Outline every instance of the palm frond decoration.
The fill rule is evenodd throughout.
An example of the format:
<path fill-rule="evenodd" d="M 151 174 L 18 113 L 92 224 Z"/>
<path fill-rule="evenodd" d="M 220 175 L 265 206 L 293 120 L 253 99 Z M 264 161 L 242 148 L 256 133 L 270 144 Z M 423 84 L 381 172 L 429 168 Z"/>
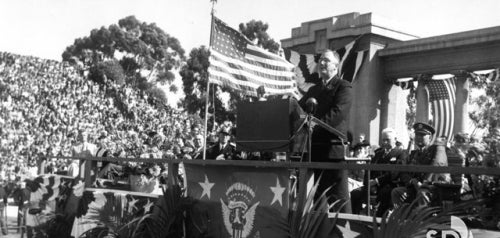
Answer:
<path fill-rule="evenodd" d="M 288 224 L 290 232 L 290 237 L 294 238 L 325 237 L 332 237 L 336 228 L 337 217 L 334 219 L 328 219 L 328 213 L 329 209 L 340 201 L 336 201 L 333 205 L 329 206 L 326 194 L 329 189 L 325 190 L 315 201 L 315 193 L 316 195 L 321 175 L 312 188 L 305 201 L 303 207 L 298 207 L 295 202 L 289 215 Z"/>
<path fill-rule="evenodd" d="M 96 231 L 85 234 L 85 237 L 100 237 L 104 235 L 111 237 L 130 237 L 132 230 L 135 226 L 131 224 L 138 221 L 133 215 L 127 214 L 123 208 L 128 208 L 123 206 L 121 196 L 116 196 L 112 193 L 104 193 L 105 201 L 103 206 L 99 208 L 93 207 L 89 207 L 87 215 L 86 215 L 89 221 L 86 222 L 98 221 L 98 227 L 93 229 L 97 230 Z"/>
<path fill-rule="evenodd" d="M 416 202 L 409 204 L 404 204 L 394 209 L 392 213 L 387 212 L 383 215 L 380 225 L 376 221 L 376 216 L 373 217 L 373 230 L 374 238 L 396 237 L 401 238 L 406 238 L 422 236 L 425 237 L 425 233 L 430 229 L 446 229 L 449 225 L 449 216 L 439 215 L 441 208 L 437 207 L 418 206 Z"/>
<path fill-rule="evenodd" d="M 183 227 L 183 223 L 186 199 L 182 194 L 182 190 L 179 186 L 175 185 L 163 190 L 163 197 L 158 200 L 151 214 L 146 215 L 140 218 L 130 237 L 135 238 L 151 238 L 174 237 L 183 237 L 184 232 Z"/>
<path fill-rule="evenodd" d="M 71 231 L 73 223 L 75 217 L 62 214 L 56 214 L 55 216 L 46 223 L 46 233 L 48 237 L 53 237 L 70 238 L 71 236 Z"/>

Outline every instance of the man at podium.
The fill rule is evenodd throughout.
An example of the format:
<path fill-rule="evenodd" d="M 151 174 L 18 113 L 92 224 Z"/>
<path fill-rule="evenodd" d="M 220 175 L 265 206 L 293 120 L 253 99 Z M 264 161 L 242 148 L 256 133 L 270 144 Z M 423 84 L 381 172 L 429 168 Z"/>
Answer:
<path fill-rule="evenodd" d="M 318 64 L 318 72 L 322 82 L 311 87 L 299 103 L 303 109 L 331 127 L 341 133 L 332 133 L 320 126 L 315 126 L 312 133 L 312 146 L 311 160 L 314 162 L 343 162 L 345 154 L 344 140 L 346 141 L 348 115 L 350 110 L 352 99 L 352 87 L 350 83 L 342 79 L 338 75 L 338 67 L 340 60 L 339 54 L 331 50 L 325 50 L 321 55 Z M 334 186 L 327 194 L 333 201 L 339 199 L 348 202 L 342 211 L 351 213 L 346 170 L 325 170 L 320 181 L 317 194 L 321 194 L 326 189 L 331 186 Z M 316 179 L 322 171 L 320 170 L 314 172 Z"/>

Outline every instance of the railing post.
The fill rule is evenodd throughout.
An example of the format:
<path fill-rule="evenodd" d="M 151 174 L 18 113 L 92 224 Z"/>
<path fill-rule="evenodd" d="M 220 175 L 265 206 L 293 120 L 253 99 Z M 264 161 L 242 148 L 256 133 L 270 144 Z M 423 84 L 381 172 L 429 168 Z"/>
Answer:
<path fill-rule="evenodd" d="M 91 178 L 91 172 L 92 168 L 91 165 L 92 160 L 88 160 L 88 157 L 85 157 L 84 160 L 85 160 L 84 173 L 84 180 L 85 186 L 86 188 L 90 187 L 92 183 Z"/>
<path fill-rule="evenodd" d="M 172 186 L 178 184 L 179 184 L 178 177 L 179 163 L 174 163 L 171 161 L 169 161 L 168 166 L 168 186 Z M 185 177 L 185 171 L 183 176 Z"/>
<path fill-rule="evenodd" d="M 364 184 L 366 191 L 367 201 L 366 199 L 367 216 L 371 216 L 371 192 L 370 181 L 369 183 L 371 176 L 371 171 L 369 168 L 367 171 L 366 169 L 367 175 L 366 183 Z M 366 162 L 369 164 L 371 161 Z"/>
<path fill-rule="evenodd" d="M 299 188 L 298 193 L 298 197 L 297 208 L 299 208 L 303 207 L 308 195 L 314 183 L 314 175 L 310 169 L 306 168 L 301 168 L 299 169 L 299 173 L 298 182 L 299 180 L 298 186 Z M 298 211 L 296 212 L 300 212 L 302 211 Z M 302 215 L 301 213 L 298 214 Z"/>

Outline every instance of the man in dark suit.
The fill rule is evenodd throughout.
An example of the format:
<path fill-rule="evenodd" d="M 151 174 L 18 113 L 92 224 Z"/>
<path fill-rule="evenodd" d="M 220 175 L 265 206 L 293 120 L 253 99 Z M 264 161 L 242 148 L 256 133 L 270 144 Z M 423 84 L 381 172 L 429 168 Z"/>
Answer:
<path fill-rule="evenodd" d="M 335 51 L 327 50 L 322 53 L 318 63 L 318 72 L 322 82 L 310 88 L 299 103 L 308 112 L 308 99 L 313 98 L 317 101 L 317 105 L 316 110 L 312 113 L 314 117 L 318 118 L 343 134 L 342 136 L 332 134 L 319 126 L 314 127 L 312 135 L 312 161 L 317 162 L 339 162 L 343 161 L 345 153 L 345 149 L 342 141 L 346 141 L 348 114 L 349 116 L 352 98 L 352 87 L 349 82 L 341 79 L 338 75 L 338 68 L 340 61 L 339 56 Z M 325 170 L 320 180 L 317 193 L 320 194 L 332 185 L 333 187 L 327 194 L 333 200 L 341 199 L 347 202 L 343 210 L 345 212 L 351 212 L 347 179 L 347 170 L 342 170 L 338 171 L 332 170 Z M 315 171 L 316 178 L 322 171 Z"/>
<path fill-rule="evenodd" d="M 14 200 L 18 206 L 18 220 L 17 218 L 18 226 L 18 233 L 21 231 L 22 227 L 22 222 L 24 211 L 27 207 L 26 207 L 30 199 L 30 193 L 31 195 L 30 189 L 26 187 L 26 183 L 24 182 L 19 181 L 18 186 L 14 192 L 13 191 L 13 196 Z"/>
<path fill-rule="evenodd" d="M 371 188 L 375 188 L 377 194 L 376 201 L 379 205 L 376 215 L 380 217 L 392 206 L 391 199 L 391 193 L 392 189 L 398 186 L 399 178 L 399 173 L 383 171 L 372 171 L 368 183 Z M 406 151 L 401 149 L 396 146 L 396 140 L 397 138 L 395 130 L 391 128 L 387 128 L 382 131 L 381 136 L 382 143 L 380 148 L 376 150 L 372 162 L 374 164 L 406 164 L 408 157 Z M 356 189 L 351 192 L 351 198 L 353 210 L 353 213 L 358 214 L 361 210 L 362 202 L 366 202 L 366 187 L 363 187 Z"/>
<path fill-rule="evenodd" d="M 207 150 L 206 160 L 230 160 L 235 159 L 235 148 L 230 142 L 231 135 L 230 131 L 231 132 L 230 128 L 224 126 L 219 130 L 218 135 L 218 143 L 217 143 L 213 146 Z"/>

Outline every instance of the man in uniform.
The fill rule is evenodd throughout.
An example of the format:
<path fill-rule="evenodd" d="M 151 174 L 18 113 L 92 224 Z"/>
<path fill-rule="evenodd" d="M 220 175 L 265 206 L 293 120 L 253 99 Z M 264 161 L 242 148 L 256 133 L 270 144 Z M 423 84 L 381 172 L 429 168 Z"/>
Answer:
<path fill-rule="evenodd" d="M 309 102 L 317 101 L 317 106 L 312 115 L 344 134 L 341 136 L 332 134 L 319 126 L 313 127 L 312 140 L 312 161 L 317 162 L 340 162 L 344 159 L 345 153 L 345 146 L 340 142 L 347 141 L 346 137 L 348 124 L 348 118 L 352 101 L 352 87 L 350 83 L 342 79 L 338 75 L 338 67 L 340 62 L 340 58 L 338 54 L 331 50 L 325 50 L 321 55 L 318 64 L 318 72 L 322 82 L 311 87 L 305 95 L 300 99 L 299 105 L 306 110 L 310 107 Z M 323 172 L 319 185 L 317 193 L 322 194 L 328 187 L 333 186 L 326 195 L 333 199 L 331 200 L 340 199 L 347 202 L 342 211 L 345 212 L 351 212 L 351 208 L 349 196 L 348 185 L 347 170 L 327 170 Z M 320 171 L 315 171 L 316 178 L 322 172 Z"/>
<path fill-rule="evenodd" d="M 403 186 L 392 189 L 391 196 L 394 206 L 398 206 L 404 202 L 411 202 L 418 198 L 418 203 L 421 205 L 429 204 L 431 195 L 430 192 L 430 185 L 434 182 L 438 181 L 443 182 L 450 182 L 449 174 L 412 173 L 403 173 L 401 176 L 400 182 Z M 415 135 L 415 144 L 417 148 L 411 152 L 408 160 L 408 164 L 419 165 L 447 166 L 447 159 L 445 141 L 438 137 L 435 144 L 431 146 L 432 139 L 435 132 L 434 128 L 428 124 L 419 122 L 420 123 L 415 123 L 413 127 Z"/>

